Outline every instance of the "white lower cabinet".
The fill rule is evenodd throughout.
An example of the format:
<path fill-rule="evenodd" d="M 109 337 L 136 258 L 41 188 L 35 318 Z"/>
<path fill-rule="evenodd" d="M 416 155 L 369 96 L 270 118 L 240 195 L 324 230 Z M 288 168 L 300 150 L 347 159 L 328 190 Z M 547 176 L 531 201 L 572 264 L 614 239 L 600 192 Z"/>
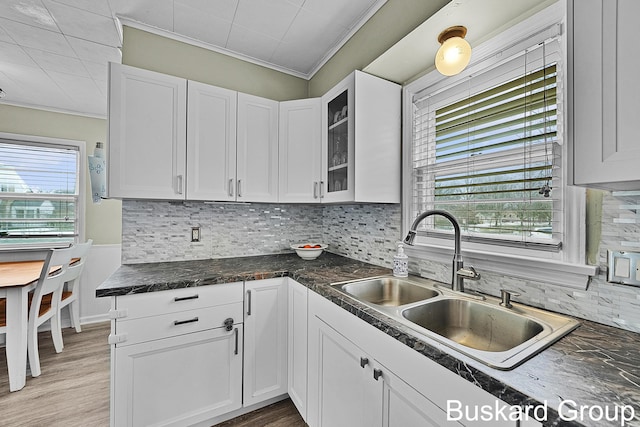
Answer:
<path fill-rule="evenodd" d="M 242 282 L 112 297 L 111 366 L 111 426 L 209 426 L 281 399 L 287 394 L 287 277 L 247 282 Z"/>
<path fill-rule="evenodd" d="M 242 283 L 220 285 L 113 297 L 112 332 L 109 338 L 111 345 L 111 426 L 176 426 L 193 425 L 240 408 L 242 404 L 243 335 L 242 314 Z"/>
<path fill-rule="evenodd" d="M 304 420 L 307 421 L 307 369 L 308 363 L 307 316 L 308 312 L 307 307 L 308 288 L 301 284 L 289 278 L 288 283 L 288 343 L 287 347 L 288 359 L 288 392 L 289 396 Z"/>
<path fill-rule="evenodd" d="M 194 424 L 240 408 L 242 404 L 242 356 L 239 343 L 242 339 L 242 325 L 236 325 L 231 332 L 220 328 L 118 348 L 115 352 L 116 356 L 114 405 L 117 409 L 112 420 L 113 426 L 181 426 Z"/>
<path fill-rule="evenodd" d="M 245 338 L 243 404 L 247 406 L 287 393 L 287 278 L 270 279 L 245 282 L 245 314 L 244 318 Z"/>
<path fill-rule="evenodd" d="M 497 417 L 487 420 L 473 415 L 476 408 L 489 407 L 503 407 L 507 404 L 377 329 L 369 325 L 333 303 L 313 292 L 309 292 L 308 304 L 309 316 L 309 338 L 307 422 L 310 427 L 331 426 L 383 426 L 387 427 L 424 426 L 467 426 L 516 427 L 518 422 Z M 459 408 L 456 402 L 460 402 L 461 413 L 450 408 Z M 453 402 L 449 409 L 448 402 Z"/>
<path fill-rule="evenodd" d="M 309 351 L 312 358 L 310 365 L 314 371 L 310 372 L 309 409 L 309 426 L 360 426 L 364 427 L 377 426 L 426 426 L 460 425 L 459 423 L 447 421 L 445 412 L 403 381 L 389 369 L 385 367 L 364 351 L 324 322 L 315 316 L 310 319 L 310 329 L 313 340 L 310 345 Z"/>

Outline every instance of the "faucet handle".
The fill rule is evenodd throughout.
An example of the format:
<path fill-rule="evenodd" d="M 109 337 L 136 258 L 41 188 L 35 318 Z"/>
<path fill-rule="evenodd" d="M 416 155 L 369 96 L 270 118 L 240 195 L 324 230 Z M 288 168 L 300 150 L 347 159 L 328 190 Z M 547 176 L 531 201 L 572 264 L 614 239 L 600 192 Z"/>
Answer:
<path fill-rule="evenodd" d="M 501 300 L 500 305 L 503 306 L 507 308 L 512 308 L 511 299 L 512 296 L 519 296 L 522 294 L 515 292 L 511 291 L 503 288 L 504 289 L 500 289 L 501 295 Z"/>
<path fill-rule="evenodd" d="M 481 278 L 481 274 L 477 272 L 473 266 L 469 266 L 465 268 L 461 268 L 457 271 L 457 275 L 464 278 L 465 279 L 478 280 Z"/>

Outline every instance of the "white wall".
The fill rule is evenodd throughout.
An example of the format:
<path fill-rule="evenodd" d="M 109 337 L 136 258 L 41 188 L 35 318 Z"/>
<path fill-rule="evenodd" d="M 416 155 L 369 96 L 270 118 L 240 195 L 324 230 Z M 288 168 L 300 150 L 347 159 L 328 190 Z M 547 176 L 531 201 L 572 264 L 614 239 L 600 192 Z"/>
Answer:
<path fill-rule="evenodd" d="M 96 298 L 95 293 L 96 288 L 106 280 L 121 264 L 121 244 L 112 244 L 110 245 L 93 245 L 88 255 L 80 281 L 81 286 L 80 295 L 80 316 L 81 324 L 98 322 L 108 320 L 108 311 L 110 308 L 110 298 L 106 297 L 100 298 Z M 68 317 L 62 321 L 64 321 L 63 325 L 67 325 Z M 68 316 L 66 312 L 64 316 Z"/>

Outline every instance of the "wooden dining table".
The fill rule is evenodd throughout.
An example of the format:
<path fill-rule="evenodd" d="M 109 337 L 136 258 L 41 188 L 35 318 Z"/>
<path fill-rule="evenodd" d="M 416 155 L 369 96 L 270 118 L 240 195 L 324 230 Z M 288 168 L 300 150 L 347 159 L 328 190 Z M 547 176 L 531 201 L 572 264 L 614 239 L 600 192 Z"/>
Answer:
<path fill-rule="evenodd" d="M 34 261 L 0 262 L 0 298 L 6 298 L 6 350 L 10 392 L 22 389 L 26 382 L 27 348 L 28 302 L 28 293 L 36 287 L 44 263 L 43 259 Z"/>

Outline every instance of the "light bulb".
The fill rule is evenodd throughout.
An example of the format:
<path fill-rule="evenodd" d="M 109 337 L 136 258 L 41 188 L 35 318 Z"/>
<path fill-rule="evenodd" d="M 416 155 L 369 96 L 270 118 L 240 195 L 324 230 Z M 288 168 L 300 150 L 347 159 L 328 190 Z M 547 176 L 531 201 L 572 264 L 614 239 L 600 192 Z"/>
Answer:
<path fill-rule="evenodd" d="M 461 37 L 451 37 L 444 41 L 436 54 L 435 63 L 437 70 L 442 74 L 446 76 L 450 76 L 458 74 L 467 66 L 470 61 L 471 53 L 471 47 L 467 41 Z"/>

